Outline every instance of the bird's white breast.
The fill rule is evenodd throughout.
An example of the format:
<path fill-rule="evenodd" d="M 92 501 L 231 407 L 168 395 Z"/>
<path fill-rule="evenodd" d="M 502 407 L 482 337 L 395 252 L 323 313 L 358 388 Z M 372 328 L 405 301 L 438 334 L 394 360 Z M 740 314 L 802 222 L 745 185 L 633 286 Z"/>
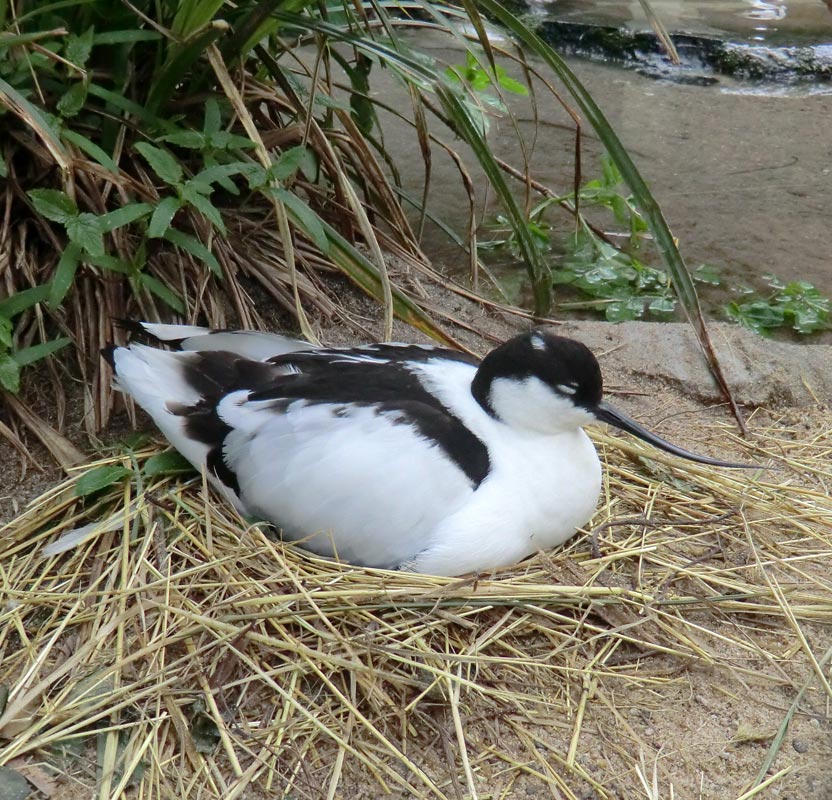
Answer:
<path fill-rule="evenodd" d="M 465 506 L 441 521 L 432 536 L 431 546 L 416 556 L 409 565 L 414 570 L 449 575 L 510 565 L 537 551 L 561 544 L 573 535 L 576 528 L 586 523 L 595 509 L 601 485 L 601 467 L 594 445 L 580 427 L 547 435 L 533 429 L 508 425 L 487 414 L 470 394 L 470 368 L 459 364 L 433 363 L 421 372 L 422 381 L 488 446 L 492 470 Z"/>

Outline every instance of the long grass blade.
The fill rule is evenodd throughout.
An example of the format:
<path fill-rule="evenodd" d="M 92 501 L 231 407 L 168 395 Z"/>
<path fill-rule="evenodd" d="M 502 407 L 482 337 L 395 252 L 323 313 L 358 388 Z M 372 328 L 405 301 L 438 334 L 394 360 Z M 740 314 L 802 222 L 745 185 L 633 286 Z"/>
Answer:
<path fill-rule="evenodd" d="M 696 290 L 686 265 L 658 204 L 631 158 L 595 100 L 560 56 L 549 47 L 541 38 L 496 0 L 481 0 L 480 5 L 550 67 L 564 84 L 590 123 L 626 182 L 649 226 L 670 275 L 673 286 L 682 307 L 695 332 L 711 371 L 743 432 L 745 428 L 742 414 L 734 399 L 710 340 Z"/>

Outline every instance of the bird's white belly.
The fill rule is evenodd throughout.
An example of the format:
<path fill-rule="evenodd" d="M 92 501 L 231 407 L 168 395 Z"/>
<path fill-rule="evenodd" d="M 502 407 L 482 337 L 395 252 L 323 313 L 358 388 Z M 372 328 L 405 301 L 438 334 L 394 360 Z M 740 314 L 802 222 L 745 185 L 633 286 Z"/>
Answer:
<path fill-rule="evenodd" d="M 514 432 L 504 441 L 495 443 L 491 450 L 493 471 L 463 508 L 440 523 L 431 539 L 433 543 L 409 565 L 411 569 L 437 574 L 456 575 L 475 570 L 480 571 L 512 564 L 535 552 L 557 546 L 571 537 L 591 516 L 596 506 L 601 486 L 601 468 L 595 448 L 581 429 L 552 436 Z"/>

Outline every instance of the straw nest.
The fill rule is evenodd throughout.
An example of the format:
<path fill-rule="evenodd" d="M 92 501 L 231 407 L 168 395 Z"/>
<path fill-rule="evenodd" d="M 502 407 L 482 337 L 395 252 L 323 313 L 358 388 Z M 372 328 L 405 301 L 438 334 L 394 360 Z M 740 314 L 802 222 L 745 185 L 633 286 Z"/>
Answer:
<path fill-rule="evenodd" d="M 5 600 L 0 619 L 0 683 L 10 691 L 0 723 L 4 775 L 22 775 L 44 796 L 117 798 L 403 797 L 428 798 L 755 796 L 786 778 L 799 755 L 783 745 L 798 719 L 821 718 L 832 696 L 828 680 L 830 652 L 817 644 L 832 624 L 830 573 L 832 506 L 826 488 L 832 462 L 830 432 L 805 440 L 781 426 L 756 432 L 743 455 L 775 466 L 762 474 L 718 471 L 668 459 L 622 439 L 594 436 L 608 468 L 602 503 L 592 522 L 595 539 L 579 534 L 567 546 L 493 575 L 452 579 L 362 569 L 318 559 L 239 519 L 197 479 L 147 473 L 151 448 L 98 461 L 42 496 L 0 532 L 0 579 Z M 751 709 L 757 697 L 770 713 L 768 722 L 734 720 L 726 742 L 704 725 L 729 703 Z M 124 479 L 97 493 L 79 496 L 77 485 L 92 469 L 123 464 Z M 64 554 L 45 556 L 43 546 L 80 527 L 79 543 Z M 725 443 L 731 430 L 717 426 L 710 433 Z"/>

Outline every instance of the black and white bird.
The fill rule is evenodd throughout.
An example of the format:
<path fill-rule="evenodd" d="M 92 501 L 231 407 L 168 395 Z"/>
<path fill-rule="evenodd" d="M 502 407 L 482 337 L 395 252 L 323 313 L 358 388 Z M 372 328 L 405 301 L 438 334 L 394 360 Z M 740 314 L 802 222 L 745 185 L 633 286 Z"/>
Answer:
<path fill-rule="evenodd" d="M 618 427 L 665 451 L 698 462 L 725 467 L 744 466 L 690 453 L 656 436 L 602 399 L 602 375 L 596 358 L 584 344 L 541 329 L 521 334 L 493 350 L 482 360 L 437 346 L 387 343 L 345 348 L 319 348 L 302 341 L 251 331 L 213 332 L 200 327 L 139 323 L 144 334 L 176 351 L 134 343 L 104 351 L 115 373 L 115 386 L 146 410 L 173 446 L 244 514 L 268 521 L 309 550 L 359 565 L 450 575 L 499 568 L 564 542 L 591 518 L 601 489 L 599 456 L 581 426 L 600 421 Z"/>

